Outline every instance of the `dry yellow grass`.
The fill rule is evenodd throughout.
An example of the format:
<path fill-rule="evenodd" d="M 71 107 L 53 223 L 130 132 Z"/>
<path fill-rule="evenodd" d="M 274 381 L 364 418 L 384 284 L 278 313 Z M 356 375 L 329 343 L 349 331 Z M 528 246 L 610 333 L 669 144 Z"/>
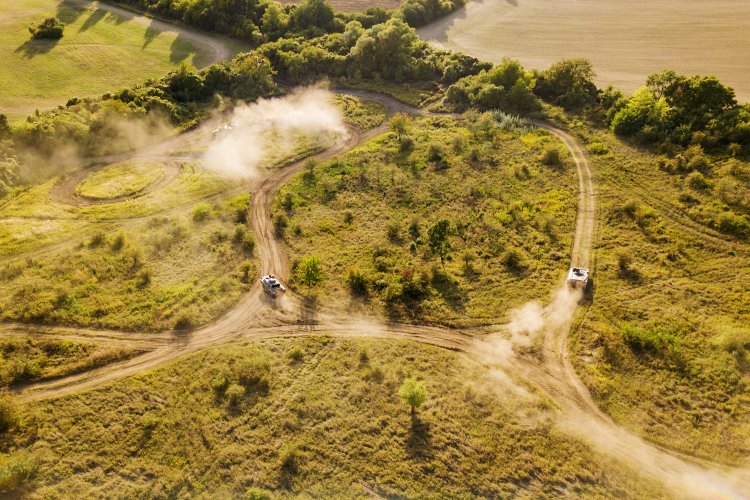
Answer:
<path fill-rule="evenodd" d="M 472 2 L 465 8 L 419 31 L 421 36 L 437 45 L 495 62 L 506 56 L 519 59 L 525 66 L 542 69 L 561 58 L 584 57 L 591 59 L 599 76 L 598 84 L 612 84 L 630 92 L 642 85 L 647 75 L 668 67 L 685 74 L 713 74 L 735 89 L 739 100 L 745 102 L 750 101 L 750 44 L 747 32 L 750 27 L 750 3 L 733 0 L 704 1 L 698 0 L 653 2 L 645 0 L 573 0 L 565 2 L 554 0 L 512 0 L 496 1 L 483 0 Z"/>

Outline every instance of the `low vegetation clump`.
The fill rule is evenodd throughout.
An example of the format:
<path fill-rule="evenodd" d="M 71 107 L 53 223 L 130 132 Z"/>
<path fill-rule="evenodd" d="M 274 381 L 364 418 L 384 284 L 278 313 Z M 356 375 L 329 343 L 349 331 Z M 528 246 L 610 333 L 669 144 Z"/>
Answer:
<path fill-rule="evenodd" d="M 64 340 L 38 340 L 18 338 L 2 338 L 0 342 L 0 386 L 5 387 L 20 383 L 46 380 L 80 372 L 125 359 L 139 353 L 131 349 L 103 347 L 92 343 L 83 343 Z"/>
<path fill-rule="evenodd" d="M 334 103 L 342 109 L 346 121 L 356 126 L 362 130 L 369 130 L 382 124 L 386 117 L 387 112 L 384 106 L 378 102 L 368 99 L 355 97 L 344 94 L 337 94 L 334 98 Z"/>
<path fill-rule="evenodd" d="M 63 37 L 65 24 L 55 17 L 51 17 L 45 19 L 39 23 L 29 28 L 29 31 L 34 39 L 59 39 Z"/>
<path fill-rule="evenodd" d="M 515 391 L 481 365 L 453 351 L 401 341 L 337 340 L 323 336 L 292 340 L 272 340 L 207 349 L 175 363 L 86 393 L 86 397 L 68 397 L 28 405 L 18 426 L 3 437 L 0 458 L 0 479 L 6 463 L 16 464 L 14 480 L 0 485 L 6 492 L 13 481 L 29 495 L 49 497 L 87 496 L 101 487 L 102 472 L 115 467 L 120 473 L 108 476 L 107 490 L 123 496 L 221 496 L 263 498 L 273 495 L 360 497 L 377 489 L 382 496 L 401 497 L 478 495 L 482 497 L 579 495 L 584 496 L 610 496 L 624 490 L 637 497 L 666 495 L 662 487 L 632 470 L 597 453 L 587 444 L 551 424 L 556 411 L 531 392 Z M 404 380 L 416 377 L 430 389 L 430 396 L 411 417 L 398 391 Z M 288 352 L 302 351 L 301 361 L 290 362 Z"/>
<path fill-rule="evenodd" d="M 569 167 L 567 157 L 560 156 L 561 166 L 549 167 L 536 160 L 547 146 L 563 147 L 545 131 L 516 132 L 500 129 L 491 115 L 469 114 L 463 119 L 441 118 L 412 119 L 398 116 L 391 121 L 391 132 L 333 161 L 308 169 L 281 189 L 272 206 L 275 221 L 283 219 L 286 228 L 282 235 L 293 261 L 316 254 L 326 286 L 320 290 L 326 301 L 349 303 L 351 296 L 361 299 L 361 307 L 382 311 L 393 318 L 460 324 L 472 324 L 499 320 L 511 308 L 530 299 L 545 299 L 567 267 L 564 258 L 572 229 L 575 203 L 575 172 Z M 405 136 L 414 142 L 408 149 L 402 148 Z"/>

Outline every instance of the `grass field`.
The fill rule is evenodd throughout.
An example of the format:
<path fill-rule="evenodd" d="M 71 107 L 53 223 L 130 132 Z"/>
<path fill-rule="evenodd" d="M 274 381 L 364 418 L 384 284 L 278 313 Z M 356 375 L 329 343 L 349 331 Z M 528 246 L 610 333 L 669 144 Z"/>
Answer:
<path fill-rule="evenodd" d="M 0 106 L 0 113 L 5 113 L 12 119 L 20 119 L 37 109 L 45 109 L 63 104 L 71 97 L 93 97 L 163 75 L 184 61 L 200 67 L 214 61 L 217 55 L 213 47 L 204 42 L 202 34 L 198 39 L 176 28 L 169 28 L 162 23 L 137 17 L 113 7 L 82 0 L 21 0 L 0 3 Z M 27 27 L 46 17 L 56 15 L 66 24 L 64 36 L 61 40 L 31 40 Z"/>
<path fill-rule="evenodd" d="M 257 497 L 273 489 L 278 496 L 393 497 L 428 497 L 589 496 L 666 496 L 659 485 L 596 453 L 584 443 L 552 425 L 556 410 L 543 397 L 504 385 L 488 369 L 452 351 L 400 341 L 336 340 L 323 336 L 297 340 L 269 340 L 210 349 L 176 363 L 79 396 L 30 405 L 22 413 L 20 428 L 1 439 L 0 477 L 31 476 L 27 484 L 16 490 L 32 497 L 86 496 L 143 497 Z M 413 419 L 397 392 L 402 380 L 415 375 L 427 383 L 429 398 Z"/>
<path fill-rule="evenodd" d="M 750 14 L 750 3 L 731 0 L 668 2 L 617 0 L 602 1 L 578 0 L 563 2 L 552 0 L 494 1 L 472 1 L 464 8 L 418 31 L 423 38 L 445 48 L 462 52 L 488 61 L 498 61 L 504 57 L 516 58 L 527 68 L 543 69 L 562 58 L 585 57 L 592 61 L 601 85 L 612 84 L 629 93 L 644 84 L 646 76 L 666 68 L 671 68 L 683 74 L 711 74 L 735 89 L 741 102 L 750 102 L 750 67 L 742 61 L 750 60 L 750 39 L 746 36 Z"/>
<path fill-rule="evenodd" d="M 696 455 L 745 466 L 750 452 L 750 279 L 750 245 L 746 240 L 721 233 L 716 221 L 729 211 L 740 214 L 750 211 L 744 175 L 750 171 L 750 164 L 728 158 L 694 158 L 681 170 L 673 167 L 681 162 L 631 147 L 607 134 L 581 131 L 581 138 L 600 154 L 590 156 L 597 178 L 600 209 L 600 243 L 596 251 L 593 300 L 575 335 L 578 369 L 600 404 L 616 421 L 658 443 Z M 695 183 L 698 171 L 706 183 Z"/>
<path fill-rule="evenodd" d="M 456 122 L 449 118 L 418 119 L 409 126 L 408 136 L 400 140 L 391 132 L 327 164 L 312 166 L 281 189 L 274 202 L 274 218 L 285 225 L 284 236 L 292 262 L 312 256 L 320 258 L 324 280 L 317 290 L 300 289 L 319 294 L 323 301 L 390 315 L 394 318 L 463 325 L 489 323 L 503 318 L 509 309 L 532 299 L 546 299 L 566 270 L 575 213 L 575 172 L 567 162 L 552 167 L 539 161 L 546 149 L 553 148 L 563 153 L 564 147 L 544 131 L 519 132 L 498 130 L 489 115 L 469 116 Z M 456 231 L 449 239 L 452 246 L 445 263 L 429 248 L 429 228 L 441 218 L 448 219 Z"/>

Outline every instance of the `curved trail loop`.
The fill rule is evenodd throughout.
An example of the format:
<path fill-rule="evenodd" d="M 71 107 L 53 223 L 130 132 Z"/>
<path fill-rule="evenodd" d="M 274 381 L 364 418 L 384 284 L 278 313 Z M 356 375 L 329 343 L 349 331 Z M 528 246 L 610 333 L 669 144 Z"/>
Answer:
<path fill-rule="evenodd" d="M 469 354 L 490 366 L 497 367 L 548 394 L 559 407 L 559 425 L 604 452 L 664 481 L 681 495 L 702 498 L 725 496 L 743 498 L 743 492 L 750 491 L 750 478 L 726 474 L 719 465 L 700 466 L 674 452 L 652 445 L 618 426 L 599 409 L 571 365 L 567 349 L 567 340 L 578 303 L 576 295 L 572 300 L 554 301 L 545 310 L 545 316 L 561 318 L 545 330 L 541 360 L 514 353 L 499 360 L 494 353 L 507 330 L 502 327 L 450 330 L 445 328 L 385 323 L 381 320 L 353 320 L 348 315 L 333 311 L 310 311 L 303 299 L 288 293 L 275 302 L 267 297 L 257 282 L 232 310 L 208 325 L 191 332 L 148 334 L 133 334 L 92 329 L 79 329 L 11 324 L 0 325 L 0 337 L 31 333 L 93 341 L 108 339 L 115 344 L 148 350 L 145 354 L 83 373 L 27 386 L 19 395 L 24 400 L 40 400 L 59 397 L 91 388 L 154 368 L 201 349 L 234 341 L 273 338 L 290 338 L 324 334 L 336 337 L 402 339 L 434 345 Z M 303 168 L 309 158 L 285 166 L 251 186 L 252 200 L 249 219 L 256 238 L 262 272 L 286 277 L 290 271 L 289 261 L 275 236 L 270 214 L 270 204 L 273 196 L 288 179 Z M 545 123 L 535 122 L 561 140 L 569 150 L 575 163 L 579 181 L 579 196 L 577 222 L 571 258 L 573 265 L 590 267 L 596 221 L 595 189 L 590 167 L 586 157 L 574 139 L 565 132 Z M 387 130 L 385 123 L 365 133 L 351 128 L 328 149 L 311 158 L 325 160 L 344 153 Z M 346 93 L 375 100 L 386 106 L 389 116 L 396 112 L 407 112 L 424 116 L 428 113 L 380 95 L 361 91 Z"/>
<path fill-rule="evenodd" d="M 76 191 L 80 184 L 90 175 L 110 165 L 104 164 L 70 174 L 55 184 L 48 193 L 52 202 L 80 207 L 98 205 L 111 204 L 138 198 L 162 189 L 166 187 L 178 178 L 183 169 L 181 164 L 173 162 L 166 162 L 163 167 L 163 172 L 156 180 L 135 193 L 107 198 L 99 198 L 80 195 Z"/>

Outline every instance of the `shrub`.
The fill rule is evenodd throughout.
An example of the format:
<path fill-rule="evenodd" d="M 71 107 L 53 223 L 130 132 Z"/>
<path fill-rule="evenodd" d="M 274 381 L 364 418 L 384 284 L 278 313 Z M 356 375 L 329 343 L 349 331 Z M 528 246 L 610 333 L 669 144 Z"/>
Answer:
<path fill-rule="evenodd" d="M 4 433 L 15 427 L 18 421 L 18 409 L 15 401 L 11 395 L 7 393 L 2 393 L 0 396 L 0 433 Z"/>
<path fill-rule="evenodd" d="M 200 203 L 194 207 L 192 213 L 192 217 L 195 222 L 200 222 L 204 221 L 210 217 L 211 213 L 211 208 L 208 204 L 204 203 Z"/>
<path fill-rule="evenodd" d="M 347 282 L 353 295 L 364 296 L 368 295 L 369 291 L 369 280 L 365 273 L 361 271 L 357 270 L 350 270 L 348 275 Z"/>
<path fill-rule="evenodd" d="M 288 357 L 295 362 L 299 362 L 303 360 L 304 354 L 303 350 L 298 346 L 296 347 L 295 347 L 288 353 Z"/>
<path fill-rule="evenodd" d="M 245 226 L 244 224 L 236 224 L 232 237 L 233 243 L 240 245 L 246 252 L 251 253 L 254 251 L 255 242 L 253 237 L 249 230 Z"/>
<path fill-rule="evenodd" d="M 697 171 L 692 171 L 686 178 L 688 185 L 692 188 L 696 190 L 705 190 L 710 187 L 710 183 L 703 174 Z"/>
<path fill-rule="evenodd" d="M 601 155 L 608 154 L 609 150 L 606 144 L 597 141 L 592 143 L 588 147 L 588 151 L 592 154 L 597 155 Z"/>
<path fill-rule="evenodd" d="M 562 163 L 562 161 L 559 149 L 553 146 L 546 149 L 542 155 L 541 160 L 543 164 L 550 166 L 560 166 Z"/>
<path fill-rule="evenodd" d="M 245 491 L 244 499 L 249 500 L 271 500 L 272 496 L 268 491 L 256 487 L 252 487 Z M 270 6 L 277 5 L 278 4 L 273 4 Z"/>
<path fill-rule="evenodd" d="M 106 236 L 102 233 L 96 233 L 89 241 L 88 247 L 93 248 L 94 248 L 98 247 L 102 245 L 106 242 Z"/>
<path fill-rule="evenodd" d="M 634 351 L 641 353 L 663 354 L 669 351 L 677 351 L 679 347 L 679 343 L 678 328 L 672 325 L 656 325 L 646 328 L 642 328 L 629 324 L 625 324 L 622 329 L 622 333 L 625 341 Z"/>
<path fill-rule="evenodd" d="M 59 39 L 63 37 L 65 24 L 55 17 L 51 17 L 45 19 L 38 24 L 30 27 L 29 30 L 33 39 Z"/>
<path fill-rule="evenodd" d="M 185 330 L 193 328 L 195 326 L 193 317 L 188 313 L 182 313 L 176 320 L 174 326 L 174 330 Z"/>
<path fill-rule="evenodd" d="M 322 271 L 319 259 L 313 255 L 302 259 L 297 266 L 295 274 L 296 280 L 301 284 L 309 286 L 313 286 L 319 284 L 322 280 Z"/>
<path fill-rule="evenodd" d="M 240 280 L 244 283 L 249 283 L 251 278 L 254 276 L 254 266 L 253 262 L 248 260 L 244 262 L 240 265 Z"/>
<path fill-rule="evenodd" d="M 120 232 L 116 236 L 111 245 L 111 247 L 112 251 L 117 252 L 118 252 L 124 247 L 125 243 L 125 237 L 124 233 Z"/>
<path fill-rule="evenodd" d="M 246 393 L 246 389 L 242 386 L 238 384 L 233 383 L 228 386 L 224 392 L 226 398 L 230 406 L 237 406 L 242 400 Z"/>
<path fill-rule="evenodd" d="M 239 362 L 235 368 L 235 373 L 239 384 L 247 391 L 255 391 L 261 393 L 266 393 L 270 386 L 270 363 L 263 358 L 257 357 Z"/>
<path fill-rule="evenodd" d="M 34 476 L 39 466 L 39 458 L 27 451 L 20 451 L 8 456 L 0 459 L 0 492 L 11 492 L 17 489 Z"/>

